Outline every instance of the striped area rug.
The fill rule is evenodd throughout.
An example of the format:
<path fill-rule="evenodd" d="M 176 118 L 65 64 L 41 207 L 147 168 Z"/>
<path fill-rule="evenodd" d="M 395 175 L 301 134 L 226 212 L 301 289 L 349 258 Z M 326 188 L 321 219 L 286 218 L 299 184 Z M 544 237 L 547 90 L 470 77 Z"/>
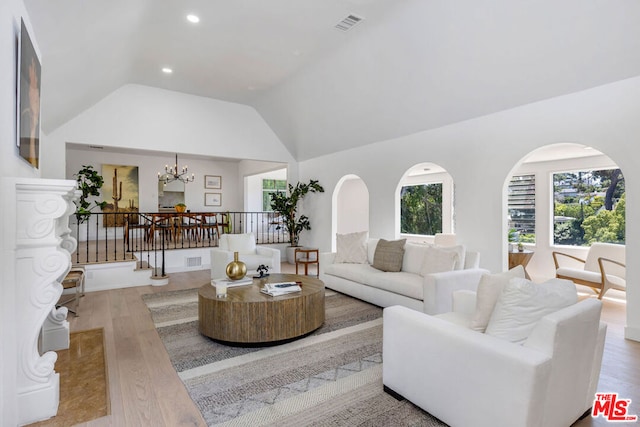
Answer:
<path fill-rule="evenodd" d="M 209 425 L 242 426 L 278 425 L 283 426 L 355 426 L 444 426 L 439 421 L 407 401 L 399 401 L 382 391 L 382 312 L 380 308 L 330 290 L 326 291 L 326 319 L 324 325 L 312 334 L 301 339 L 277 346 L 248 348 L 227 346 L 200 335 L 197 329 L 197 289 L 144 295 L 143 299 L 147 305 L 175 369 Z"/>

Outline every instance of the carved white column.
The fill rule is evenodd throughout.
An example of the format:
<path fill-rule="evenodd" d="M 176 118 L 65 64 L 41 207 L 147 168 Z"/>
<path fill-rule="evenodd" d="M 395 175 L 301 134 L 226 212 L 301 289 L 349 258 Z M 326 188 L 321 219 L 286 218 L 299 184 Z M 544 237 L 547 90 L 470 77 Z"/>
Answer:
<path fill-rule="evenodd" d="M 64 307 L 57 308 L 54 306 L 44 322 L 41 332 L 41 351 L 45 352 L 65 349 L 69 348 L 70 342 L 70 337 L 69 322 L 67 321 L 68 309 Z M 77 194 L 71 193 L 62 197 L 68 201 L 67 210 L 63 216 L 58 219 L 56 224 L 57 232 L 61 239 L 60 247 L 65 250 L 71 255 L 77 248 L 77 240 L 71 236 L 71 230 L 69 226 L 69 217 L 75 213 L 75 205 L 72 203 Z M 57 280 L 61 282 L 64 275 Z M 80 193 L 77 189 L 76 193 Z"/>
<path fill-rule="evenodd" d="M 59 180 L 17 179 L 15 183 L 15 268 L 12 286 L 15 286 L 17 357 L 16 383 L 18 424 L 22 425 L 54 416 L 57 412 L 59 400 L 59 375 L 53 370 L 57 354 L 51 351 L 40 353 L 38 343 L 40 332 L 48 316 L 60 324 L 67 321 L 61 318 L 65 310 L 55 312 L 55 305 L 63 290 L 59 282 L 71 268 L 70 251 L 76 247 L 68 226 L 68 217 L 73 211 L 72 201 L 75 196 L 75 182 Z"/>
<path fill-rule="evenodd" d="M 65 307 L 56 308 L 54 307 L 46 318 L 41 331 L 41 350 L 42 352 L 68 349 L 70 345 L 70 331 L 69 322 L 67 321 L 68 309 Z"/>

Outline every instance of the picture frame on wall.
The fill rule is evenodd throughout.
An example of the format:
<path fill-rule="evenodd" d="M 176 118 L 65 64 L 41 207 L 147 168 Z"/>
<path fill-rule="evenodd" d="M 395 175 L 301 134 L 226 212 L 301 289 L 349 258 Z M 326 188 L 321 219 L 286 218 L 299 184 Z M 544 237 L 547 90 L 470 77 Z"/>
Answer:
<path fill-rule="evenodd" d="M 35 168 L 39 169 L 40 155 L 39 145 L 40 129 L 40 100 L 41 78 L 41 64 L 32 42 L 28 31 L 23 20 L 21 18 L 21 29 L 18 41 L 17 100 L 17 138 L 16 142 L 20 156 Z"/>
<path fill-rule="evenodd" d="M 204 204 L 206 206 L 218 206 L 218 207 L 222 206 L 221 199 L 222 194 L 220 193 L 205 193 L 205 197 Z"/>
<path fill-rule="evenodd" d="M 205 184 L 205 188 L 208 189 L 221 189 L 221 176 L 213 175 L 206 175 L 204 176 Z"/>

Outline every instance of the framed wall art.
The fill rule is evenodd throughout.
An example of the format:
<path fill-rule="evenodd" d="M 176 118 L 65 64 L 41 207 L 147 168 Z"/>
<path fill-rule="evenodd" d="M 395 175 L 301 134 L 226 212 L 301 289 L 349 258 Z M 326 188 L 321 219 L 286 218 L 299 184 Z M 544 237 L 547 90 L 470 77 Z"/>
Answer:
<path fill-rule="evenodd" d="M 19 154 L 35 168 L 39 168 L 40 109 L 41 65 L 24 22 L 21 19 L 21 31 L 19 39 L 18 55 L 17 112 L 17 143 Z"/>
<path fill-rule="evenodd" d="M 127 215 L 123 214 L 137 214 L 139 211 L 139 187 L 138 166 L 134 166 L 102 164 L 102 174 L 104 178 L 104 184 L 101 190 L 101 193 L 106 205 L 102 210 L 105 214 L 103 220 L 104 227 L 119 227 L 123 226 Z M 137 219 L 139 215 L 131 215 L 128 217 Z"/>
<path fill-rule="evenodd" d="M 208 189 L 221 189 L 221 176 L 211 175 L 206 175 L 204 176 L 205 182 L 205 188 Z"/>
<path fill-rule="evenodd" d="M 222 206 L 221 199 L 221 193 L 205 193 L 205 200 L 204 205 L 207 206 Z"/>

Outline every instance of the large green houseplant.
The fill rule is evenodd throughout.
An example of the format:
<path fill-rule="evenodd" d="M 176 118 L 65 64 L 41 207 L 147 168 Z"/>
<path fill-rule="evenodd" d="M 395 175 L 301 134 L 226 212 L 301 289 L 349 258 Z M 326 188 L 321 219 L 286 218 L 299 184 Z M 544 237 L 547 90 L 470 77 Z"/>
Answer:
<path fill-rule="evenodd" d="M 88 199 L 93 196 L 100 196 L 100 190 L 104 183 L 104 179 L 98 172 L 94 170 L 92 165 L 84 165 L 75 175 L 78 189 L 82 192 L 79 198 L 75 203 L 77 208 L 76 213 L 78 224 L 82 224 L 88 219 L 91 214 L 91 211 L 97 207 L 103 209 L 106 204 L 106 201 L 99 202 L 94 200 L 95 205 L 91 207 L 91 203 Z"/>
<path fill-rule="evenodd" d="M 282 225 L 289 236 L 289 242 L 292 247 L 298 246 L 300 235 L 302 231 L 311 229 L 309 218 L 305 215 L 298 216 L 297 210 L 299 202 L 309 193 L 324 192 L 324 188 L 319 184 L 317 180 L 310 180 L 308 184 L 298 182 L 295 186 L 288 184 L 289 193 L 281 192 L 275 192 L 270 194 L 271 200 L 271 209 L 282 216 Z"/>

